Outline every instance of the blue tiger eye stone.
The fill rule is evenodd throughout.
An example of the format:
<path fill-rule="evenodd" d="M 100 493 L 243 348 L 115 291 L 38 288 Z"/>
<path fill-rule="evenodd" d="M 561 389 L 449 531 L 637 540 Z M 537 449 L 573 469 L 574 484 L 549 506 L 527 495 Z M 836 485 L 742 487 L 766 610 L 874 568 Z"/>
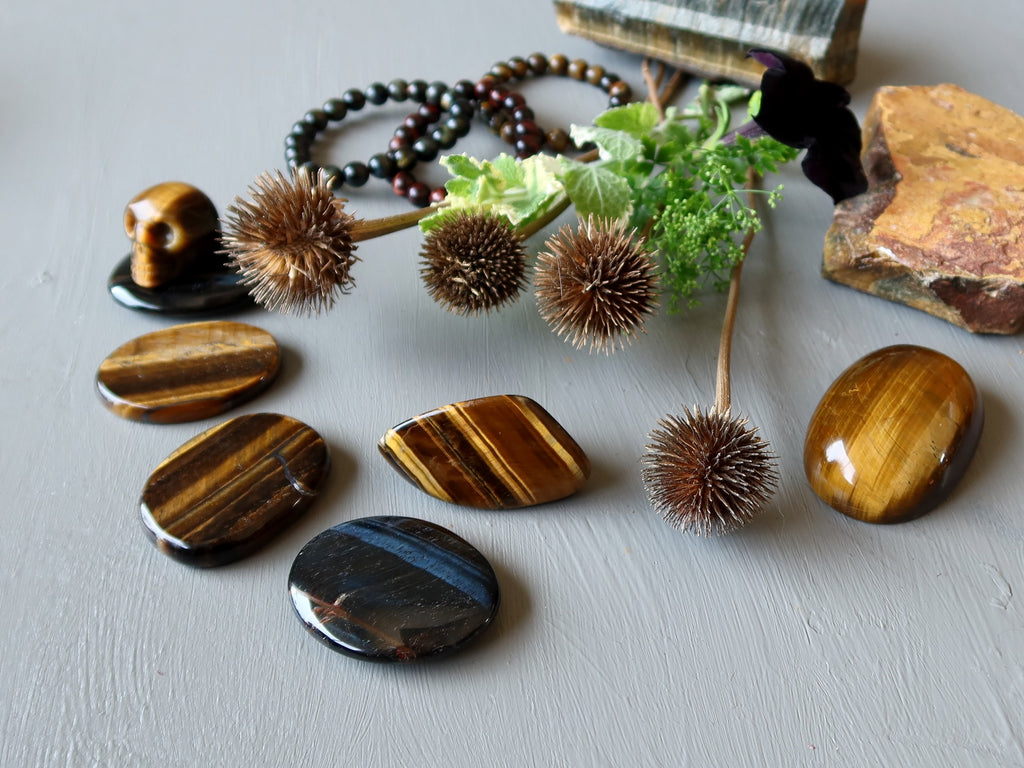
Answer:
<path fill-rule="evenodd" d="M 373 661 L 408 661 L 447 654 L 458 649 L 485 630 L 495 619 L 499 602 L 499 587 L 493 568 L 480 552 L 455 534 L 431 522 L 411 518 L 382 516 L 357 519 L 331 528 L 310 540 L 296 556 L 289 577 L 289 595 L 300 620 L 315 637 L 338 652 Z"/>

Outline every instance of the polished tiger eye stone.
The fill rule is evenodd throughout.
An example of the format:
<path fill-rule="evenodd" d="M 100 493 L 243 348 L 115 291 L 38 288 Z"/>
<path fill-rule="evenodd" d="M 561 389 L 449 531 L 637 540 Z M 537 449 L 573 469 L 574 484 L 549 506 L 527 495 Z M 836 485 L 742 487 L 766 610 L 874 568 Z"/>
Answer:
<path fill-rule="evenodd" d="M 575 493 L 589 476 L 591 464 L 580 447 L 552 416 L 533 400 L 524 396 L 502 395 L 450 404 L 413 418 L 387 431 L 379 442 L 379 451 L 406 479 L 435 498 L 461 505 L 485 509 L 511 509 L 550 502 Z"/>
<path fill-rule="evenodd" d="M 160 423 L 175 423 L 208 418 L 249 400 L 267 388 L 277 376 L 280 363 L 280 350 L 273 336 L 260 328 L 238 322 L 211 321 L 174 326 L 140 336 L 116 349 L 100 365 L 96 379 L 97 389 L 105 405 L 116 414 L 126 419 Z"/>
<path fill-rule="evenodd" d="M 805 439 L 804 458 L 805 473 L 815 493 L 836 510 L 867 523 L 896 523 L 925 514 L 942 501 L 961 478 L 974 454 L 983 426 L 983 407 L 981 397 L 970 377 L 958 363 L 937 351 L 910 345 L 899 345 L 878 350 L 860 359 L 841 374 L 829 388 L 811 418 Z"/>
<path fill-rule="evenodd" d="M 316 431 L 296 419 L 270 412 L 240 416 L 214 427 L 182 445 L 156 468 L 146 483 L 141 498 L 141 516 L 146 531 L 163 553 L 189 565 L 206 567 L 220 565 L 240 559 L 266 543 L 295 519 L 314 501 L 330 466 L 328 446 Z"/>
<path fill-rule="evenodd" d="M 499 606 L 499 586 L 493 568 L 479 551 L 455 534 L 431 522 L 405 517 L 369 517 L 343 523 L 323 532 L 306 544 L 295 558 L 289 576 L 289 593 L 298 618 L 317 639 L 336 651 L 367 660 L 401 662 L 445 655 L 461 648 L 492 624 Z"/>

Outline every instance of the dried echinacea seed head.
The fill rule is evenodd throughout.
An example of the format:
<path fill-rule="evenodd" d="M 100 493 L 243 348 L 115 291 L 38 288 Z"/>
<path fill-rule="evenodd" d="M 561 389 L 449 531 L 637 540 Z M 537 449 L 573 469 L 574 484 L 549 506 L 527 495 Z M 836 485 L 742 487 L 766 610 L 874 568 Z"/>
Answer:
<path fill-rule="evenodd" d="M 421 253 L 421 276 L 432 298 L 447 310 L 462 315 L 488 312 L 516 299 L 524 285 L 525 256 L 520 237 L 505 219 L 485 213 L 458 212 L 448 216 L 426 236 Z"/>
<path fill-rule="evenodd" d="M 713 410 L 704 412 L 695 407 L 693 411 L 685 408 L 682 416 L 670 415 L 659 421 L 658 426 L 649 436 L 651 441 L 642 460 L 642 473 L 650 504 L 674 527 L 699 535 L 727 533 L 749 522 L 770 499 L 777 485 L 778 477 L 768 443 L 757 435 L 746 419 L 736 419 Z"/>
<path fill-rule="evenodd" d="M 349 268 L 357 261 L 352 235 L 353 217 L 343 210 L 343 201 L 334 198 L 322 170 L 314 174 L 298 167 L 290 180 L 280 173 L 260 175 L 249 189 L 252 200 L 235 199 L 224 223 L 224 242 L 233 267 L 240 271 L 255 300 L 265 307 L 298 314 L 319 313 L 332 307 L 337 293 L 347 293 L 354 284 Z"/>
<path fill-rule="evenodd" d="M 657 271 L 653 259 L 636 237 L 635 230 L 627 233 L 623 224 L 599 220 L 591 216 L 574 231 L 566 225 L 546 243 L 548 251 L 538 254 L 535 278 L 535 290 L 540 313 L 556 333 L 565 338 L 578 349 L 588 344 L 592 351 L 612 352 L 630 342 L 644 331 L 643 320 L 657 305 Z"/>

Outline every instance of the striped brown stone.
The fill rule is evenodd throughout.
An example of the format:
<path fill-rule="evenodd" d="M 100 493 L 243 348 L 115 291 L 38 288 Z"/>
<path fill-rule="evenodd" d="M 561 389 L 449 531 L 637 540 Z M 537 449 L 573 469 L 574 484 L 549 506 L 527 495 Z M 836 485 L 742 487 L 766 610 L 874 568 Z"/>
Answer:
<path fill-rule="evenodd" d="M 137 337 L 115 350 L 101 363 L 96 379 L 98 392 L 109 409 L 123 418 L 158 423 L 178 423 L 211 417 L 249 400 L 267 388 L 278 374 L 280 360 L 280 350 L 273 336 L 260 328 L 239 322 L 209 321 L 174 326 Z"/>
<path fill-rule="evenodd" d="M 158 466 L 146 483 L 140 503 L 144 527 L 162 552 L 192 566 L 212 566 L 234 561 L 257 549 L 300 515 L 313 502 L 330 465 L 328 447 L 316 431 L 296 419 L 271 412 L 239 416 L 198 435 L 180 447 Z"/>
<path fill-rule="evenodd" d="M 844 84 L 854 79 L 859 37 L 867 0 L 788 0 L 776 2 L 751 2 L 747 0 L 554 0 L 557 21 L 562 30 L 606 45 L 664 61 L 703 76 L 735 80 L 757 87 L 764 68 L 745 55 L 751 48 L 767 48 L 806 61 L 818 78 Z"/>
<path fill-rule="evenodd" d="M 590 462 L 579 446 L 552 416 L 532 399 L 523 396 L 501 395 L 450 404 L 415 417 L 387 431 L 378 446 L 383 456 L 409 481 L 434 497 L 460 505 L 486 509 L 509 509 L 535 505 L 563 498 L 578 491 L 590 473 Z"/>
<path fill-rule="evenodd" d="M 975 451 L 983 425 L 982 398 L 968 374 L 958 363 L 936 351 L 911 345 L 899 345 L 882 349 L 863 357 L 839 375 L 823 397 L 809 423 L 804 448 L 804 466 L 809 483 L 817 495 L 835 509 L 851 517 L 870 523 L 899 523 L 924 514 L 941 502 L 962 477 Z"/>

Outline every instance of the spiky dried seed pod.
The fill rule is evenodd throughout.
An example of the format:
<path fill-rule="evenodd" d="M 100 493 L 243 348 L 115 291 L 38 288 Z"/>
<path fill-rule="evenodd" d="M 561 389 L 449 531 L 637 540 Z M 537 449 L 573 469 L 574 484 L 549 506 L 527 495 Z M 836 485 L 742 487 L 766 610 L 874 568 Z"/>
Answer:
<path fill-rule="evenodd" d="M 778 483 L 778 476 L 768 442 L 756 435 L 756 428 L 749 427 L 746 419 L 735 419 L 712 409 L 705 413 L 695 406 L 693 410 L 685 409 L 682 416 L 670 415 L 659 421 L 658 426 L 648 437 L 651 441 L 643 458 L 642 474 L 650 504 L 674 527 L 699 535 L 727 533 L 749 522 L 771 497 Z"/>
<path fill-rule="evenodd" d="M 590 216 L 586 222 L 581 221 L 577 231 L 566 225 L 545 244 L 550 251 L 538 253 L 535 278 L 535 291 L 540 313 L 556 333 L 565 338 L 577 349 L 589 344 L 590 349 L 609 353 L 630 343 L 645 331 L 642 320 L 657 307 L 657 270 L 653 259 L 636 238 L 636 230 L 626 232 L 624 224 L 606 221 Z"/>
<path fill-rule="evenodd" d="M 461 315 L 488 312 L 516 299 L 524 285 L 525 255 L 520 237 L 506 220 L 486 213 L 473 213 L 461 211 L 449 216 L 426 236 L 421 252 L 421 276 L 431 297 L 447 310 Z"/>
<path fill-rule="evenodd" d="M 351 234 L 354 218 L 343 209 L 343 200 L 334 199 L 323 171 L 314 175 L 298 167 L 290 180 L 279 172 L 262 174 L 249 189 L 251 201 L 236 197 L 234 204 L 228 208 L 224 226 L 224 242 L 233 267 L 240 271 L 255 300 L 265 307 L 295 314 L 319 313 L 332 307 L 336 292 L 348 293 L 354 285 L 349 269 L 358 260 Z"/>

